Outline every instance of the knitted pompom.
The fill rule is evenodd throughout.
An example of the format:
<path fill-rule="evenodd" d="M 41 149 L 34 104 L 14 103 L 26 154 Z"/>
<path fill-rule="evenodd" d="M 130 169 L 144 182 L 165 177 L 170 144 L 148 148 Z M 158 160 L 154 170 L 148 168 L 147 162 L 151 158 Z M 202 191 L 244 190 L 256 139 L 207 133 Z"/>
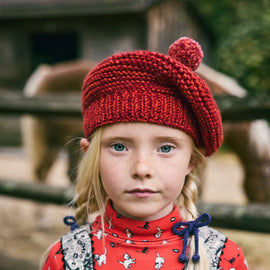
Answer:
<path fill-rule="evenodd" d="M 173 58 L 190 68 L 194 71 L 197 69 L 202 61 L 203 55 L 204 57 L 203 52 L 199 43 L 187 37 L 182 37 L 173 43 L 169 48 L 168 55 Z"/>

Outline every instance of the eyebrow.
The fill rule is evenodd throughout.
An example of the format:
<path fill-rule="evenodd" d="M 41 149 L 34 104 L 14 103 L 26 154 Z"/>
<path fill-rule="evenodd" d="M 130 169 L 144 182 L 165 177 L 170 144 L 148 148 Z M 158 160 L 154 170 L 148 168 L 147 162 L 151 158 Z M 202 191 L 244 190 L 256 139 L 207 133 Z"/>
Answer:
<path fill-rule="evenodd" d="M 101 140 L 102 143 L 108 143 L 112 141 L 117 141 L 130 142 L 134 141 L 134 139 L 133 137 L 119 136 L 110 136 Z M 155 136 L 153 139 L 153 141 L 157 142 L 164 141 L 172 141 L 176 143 L 181 143 L 185 140 L 184 139 L 175 137 L 173 136 Z"/>
<path fill-rule="evenodd" d="M 108 136 L 110 137 L 106 137 L 102 139 L 101 140 L 102 143 L 108 143 L 112 141 L 118 141 L 129 142 L 133 141 L 132 137 L 115 136 L 114 136 Z"/>
<path fill-rule="evenodd" d="M 179 141 L 179 142 L 184 140 L 182 138 L 178 138 L 173 136 L 156 136 L 156 139 L 158 140 L 165 141 L 167 140 L 171 141 L 169 140 L 175 141 Z"/>

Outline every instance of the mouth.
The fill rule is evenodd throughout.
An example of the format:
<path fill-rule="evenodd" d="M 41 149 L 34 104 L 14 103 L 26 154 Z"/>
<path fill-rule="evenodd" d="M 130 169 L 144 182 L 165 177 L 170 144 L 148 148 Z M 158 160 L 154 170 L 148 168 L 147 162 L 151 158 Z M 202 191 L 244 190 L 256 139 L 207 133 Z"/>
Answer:
<path fill-rule="evenodd" d="M 143 189 L 137 188 L 135 189 L 134 189 L 127 191 L 127 193 L 139 198 L 145 198 L 150 197 L 157 193 L 156 191 L 149 189 Z"/>

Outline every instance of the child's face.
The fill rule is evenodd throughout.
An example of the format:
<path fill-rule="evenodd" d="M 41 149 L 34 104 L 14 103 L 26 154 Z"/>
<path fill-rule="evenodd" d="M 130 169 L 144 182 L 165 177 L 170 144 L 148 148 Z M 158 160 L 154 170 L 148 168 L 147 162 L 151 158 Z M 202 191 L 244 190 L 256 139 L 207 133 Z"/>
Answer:
<path fill-rule="evenodd" d="M 170 213 L 173 208 L 173 203 L 181 191 L 187 174 L 191 171 L 192 167 L 190 160 L 192 152 L 192 138 L 181 130 L 165 126 L 153 124 L 135 122 L 137 123 L 118 123 L 110 125 L 104 128 L 101 138 L 100 173 L 103 186 L 109 198 L 112 200 L 114 209 L 121 215 L 138 220 L 147 221 L 158 219 Z"/>

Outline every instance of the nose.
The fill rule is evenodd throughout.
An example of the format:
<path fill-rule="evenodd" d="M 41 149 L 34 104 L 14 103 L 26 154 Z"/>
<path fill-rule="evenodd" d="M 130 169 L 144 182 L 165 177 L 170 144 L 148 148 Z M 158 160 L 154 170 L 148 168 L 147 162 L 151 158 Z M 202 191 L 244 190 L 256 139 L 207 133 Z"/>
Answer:
<path fill-rule="evenodd" d="M 131 171 L 132 177 L 132 178 L 137 179 L 141 179 L 141 180 L 145 179 L 149 179 L 153 177 L 152 167 L 151 162 L 152 164 L 151 157 L 142 156 L 140 155 L 134 159 Z"/>

